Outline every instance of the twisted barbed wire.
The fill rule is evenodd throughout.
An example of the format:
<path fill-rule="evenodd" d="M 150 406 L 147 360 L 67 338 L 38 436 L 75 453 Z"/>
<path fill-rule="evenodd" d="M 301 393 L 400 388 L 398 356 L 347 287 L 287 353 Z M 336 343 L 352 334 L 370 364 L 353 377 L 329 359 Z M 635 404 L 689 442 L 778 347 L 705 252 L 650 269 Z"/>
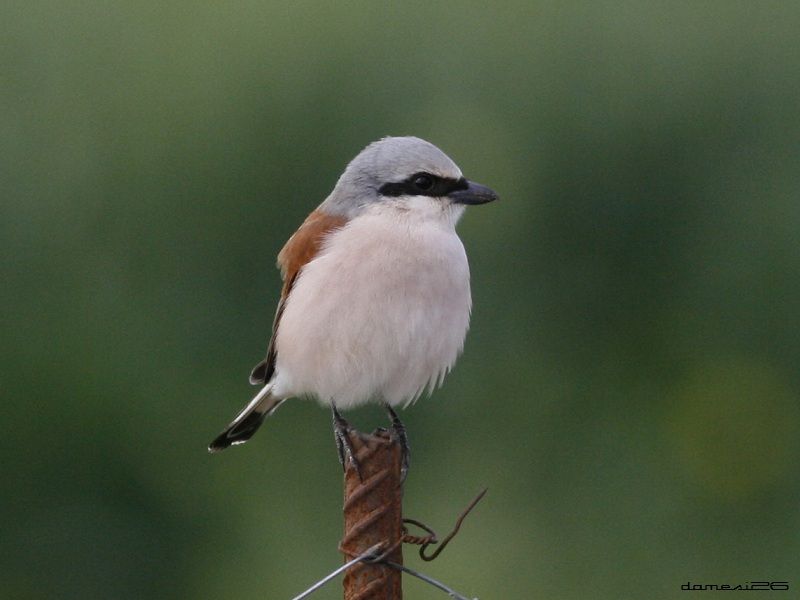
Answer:
<path fill-rule="evenodd" d="M 373 546 L 368 549 L 360 555 L 331 572 L 302 593 L 294 597 L 292 600 L 303 600 L 345 571 L 354 565 L 369 558 L 380 549 L 383 544 L 381 543 Z"/>
<path fill-rule="evenodd" d="M 404 523 L 414 524 L 428 533 L 423 536 L 416 536 L 409 534 L 407 528 L 403 526 L 403 536 L 392 544 L 381 542 L 372 546 L 340 567 L 331 572 L 292 600 L 303 600 L 344 572 L 360 563 L 371 564 L 382 564 L 394 569 L 407 573 L 449 594 L 451 598 L 458 600 L 478 600 L 478 598 L 469 598 L 457 592 L 445 584 L 427 575 L 403 565 L 388 560 L 389 556 L 403 543 L 420 545 L 419 556 L 426 561 L 431 561 L 438 557 L 447 545 L 459 531 L 462 524 L 465 519 L 486 493 L 488 489 L 483 489 L 460 514 L 453 529 L 442 541 L 440 546 L 429 555 L 425 552 L 430 545 L 440 543 L 434 530 L 420 521 L 413 519 L 403 519 Z M 349 556 L 351 555 L 340 545 L 340 550 Z"/>

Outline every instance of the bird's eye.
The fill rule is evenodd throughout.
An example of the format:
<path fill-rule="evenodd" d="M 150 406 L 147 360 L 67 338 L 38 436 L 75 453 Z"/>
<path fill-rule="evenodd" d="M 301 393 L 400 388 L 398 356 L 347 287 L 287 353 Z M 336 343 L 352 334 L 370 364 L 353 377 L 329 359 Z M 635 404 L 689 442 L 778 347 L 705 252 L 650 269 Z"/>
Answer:
<path fill-rule="evenodd" d="M 420 174 L 414 178 L 413 183 L 415 187 L 419 190 L 424 191 L 428 191 L 433 187 L 434 183 L 433 177 L 429 175 L 425 174 Z"/>

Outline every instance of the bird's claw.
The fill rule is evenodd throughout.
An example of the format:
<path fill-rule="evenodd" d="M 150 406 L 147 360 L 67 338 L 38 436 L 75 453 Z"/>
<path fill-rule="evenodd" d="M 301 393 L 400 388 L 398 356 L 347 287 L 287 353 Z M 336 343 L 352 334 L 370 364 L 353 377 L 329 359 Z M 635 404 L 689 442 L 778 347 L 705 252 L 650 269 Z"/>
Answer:
<path fill-rule="evenodd" d="M 400 481 L 401 485 L 404 483 L 408 473 L 410 464 L 410 448 L 406 429 L 404 425 L 390 405 L 386 404 L 385 407 L 389 415 L 392 422 L 392 429 L 401 447 L 401 474 Z"/>
<path fill-rule="evenodd" d="M 363 481 L 360 465 L 355 456 L 354 450 L 350 441 L 349 433 L 352 429 L 348 422 L 343 418 L 334 406 L 332 406 L 334 439 L 335 438 L 339 460 L 344 472 L 346 471 L 348 461 L 356 473 L 360 481 Z"/>

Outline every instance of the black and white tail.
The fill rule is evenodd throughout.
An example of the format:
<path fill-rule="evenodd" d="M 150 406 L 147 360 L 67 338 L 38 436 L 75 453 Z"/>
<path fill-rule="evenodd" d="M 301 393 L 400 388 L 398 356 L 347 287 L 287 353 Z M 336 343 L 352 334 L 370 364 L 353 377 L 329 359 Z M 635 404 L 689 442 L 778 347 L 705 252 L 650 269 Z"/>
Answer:
<path fill-rule="evenodd" d="M 261 390 L 235 418 L 211 443 L 208 448 L 209 452 L 214 453 L 222 451 L 232 445 L 242 444 L 251 438 L 266 418 L 272 414 L 284 400 L 270 395 L 272 384 L 267 384 Z"/>

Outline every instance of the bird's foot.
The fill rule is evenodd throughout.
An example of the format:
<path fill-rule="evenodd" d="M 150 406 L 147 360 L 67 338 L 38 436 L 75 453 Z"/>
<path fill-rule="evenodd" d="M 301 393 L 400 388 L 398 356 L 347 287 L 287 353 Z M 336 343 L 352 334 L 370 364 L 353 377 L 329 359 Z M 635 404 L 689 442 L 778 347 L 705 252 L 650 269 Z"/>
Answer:
<path fill-rule="evenodd" d="M 404 482 L 407 476 L 410 464 L 410 449 L 406 429 L 404 425 L 396 413 L 389 404 L 384 404 L 385 408 L 392 422 L 392 429 L 400 444 L 402 453 L 401 458 L 401 484 Z"/>
<path fill-rule="evenodd" d="M 363 481 L 359 463 L 355 457 L 355 453 L 349 438 L 349 433 L 352 429 L 350 425 L 340 414 L 334 405 L 332 405 L 332 419 L 334 436 L 336 443 L 339 461 L 344 471 L 348 462 L 352 466 L 360 480 Z"/>

